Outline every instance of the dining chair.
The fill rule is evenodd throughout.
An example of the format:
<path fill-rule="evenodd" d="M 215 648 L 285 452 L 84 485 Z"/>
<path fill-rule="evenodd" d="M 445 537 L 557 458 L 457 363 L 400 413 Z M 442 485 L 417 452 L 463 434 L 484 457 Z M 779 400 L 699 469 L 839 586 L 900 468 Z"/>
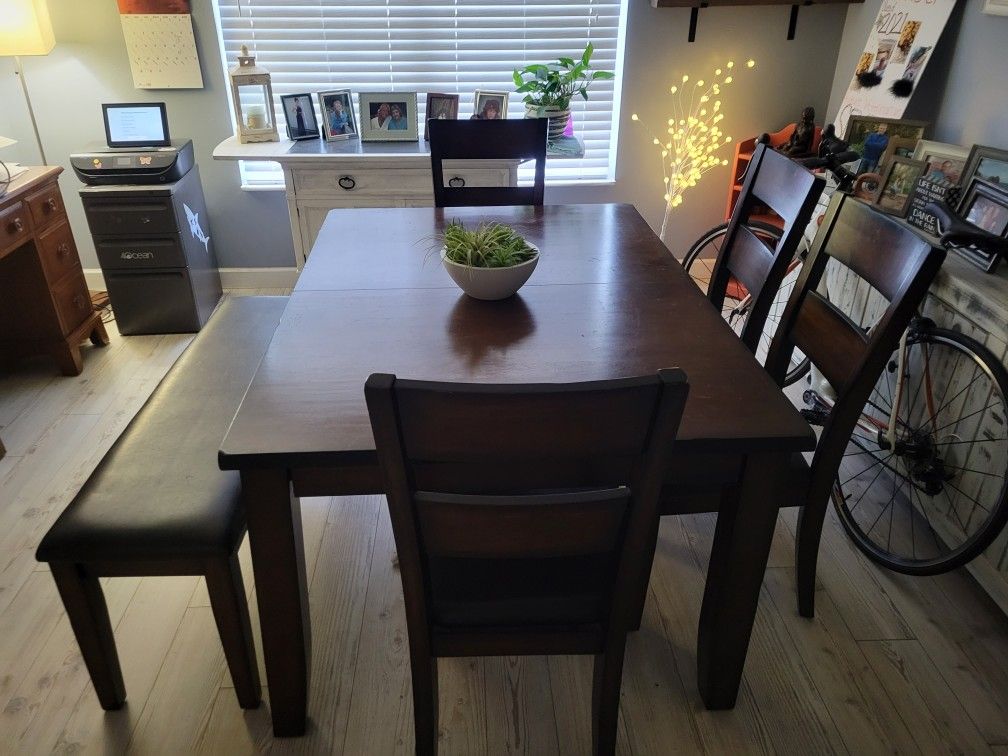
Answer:
<path fill-rule="evenodd" d="M 456 120 L 444 120 L 432 119 L 429 123 L 429 133 L 435 207 L 526 205 L 543 206 L 548 119 Z M 442 160 L 527 160 L 535 160 L 535 173 L 533 186 L 466 187 L 464 178 L 452 177 L 445 186 Z"/>
<path fill-rule="evenodd" d="M 644 547 L 658 527 L 657 501 L 689 391 L 684 372 L 669 368 L 652 376 L 572 384 L 480 385 L 401 380 L 386 374 L 374 374 L 366 381 L 365 394 L 388 501 L 405 601 L 411 664 L 417 754 L 435 754 L 438 737 L 437 659 L 443 657 L 562 654 L 593 654 L 593 753 L 612 754 L 615 748 L 625 638 L 636 619 L 631 615 L 640 585 L 650 578 L 651 560 Z"/>
<path fill-rule="evenodd" d="M 788 271 L 825 184 L 825 179 L 815 175 L 791 159 L 762 144 L 756 144 L 739 198 L 734 209 L 712 272 L 707 297 L 720 313 L 730 286 L 736 289 L 741 285 L 751 298 L 747 316 L 739 337 L 751 352 L 756 353 L 775 297 Z M 769 247 L 763 236 L 758 236 L 749 225 L 753 215 L 765 215 L 768 207 L 777 217 L 774 222 L 782 225 L 782 233 L 774 247 Z M 736 299 L 745 295 L 733 290 Z"/>
<path fill-rule="evenodd" d="M 849 196 L 838 192 L 832 199 L 771 344 L 765 366 L 770 375 L 782 386 L 793 349 L 801 349 L 813 362 L 838 395 L 824 426 L 810 465 L 801 454 L 794 456 L 792 490 L 800 508 L 796 552 L 797 585 L 799 613 L 807 617 L 813 617 L 816 567 L 822 527 L 834 482 L 852 432 L 877 382 L 945 258 L 945 250 L 934 247 L 908 227 Z M 830 260 L 847 268 L 875 289 L 889 303 L 878 319 L 867 331 L 831 303 L 819 289 Z"/>

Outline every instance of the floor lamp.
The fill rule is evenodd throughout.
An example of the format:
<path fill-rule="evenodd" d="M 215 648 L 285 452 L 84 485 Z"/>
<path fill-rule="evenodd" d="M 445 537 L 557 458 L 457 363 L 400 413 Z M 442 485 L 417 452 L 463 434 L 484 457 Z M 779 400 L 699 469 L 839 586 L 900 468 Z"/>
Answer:
<path fill-rule="evenodd" d="M 47 163 L 22 66 L 21 56 L 34 55 L 46 55 L 53 49 L 55 42 L 48 10 L 46 0 L 0 0 L 0 56 L 13 56 L 15 61 L 15 70 L 21 84 L 42 162 Z"/>

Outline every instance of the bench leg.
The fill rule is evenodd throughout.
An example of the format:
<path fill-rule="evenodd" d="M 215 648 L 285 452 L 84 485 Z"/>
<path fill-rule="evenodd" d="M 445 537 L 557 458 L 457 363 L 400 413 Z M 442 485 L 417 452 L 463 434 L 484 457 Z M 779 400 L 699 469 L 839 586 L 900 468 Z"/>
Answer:
<path fill-rule="evenodd" d="M 81 564 L 50 562 L 50 568 L 102 708 L 106 710 L 120 709 L 125 702 L 126 694 L 108 611 L 98 579 L 88 575 Z"/>
<path fill-rule="evenodd" d="M 233 554 L 227 559 L 208 561 L 205 577 L 212 608 L 239 704 L 242 708 L 251 709 L 258 707 L 261 701 L 261 686 L 257 664 L 248 606 L 238 556 Z"/>

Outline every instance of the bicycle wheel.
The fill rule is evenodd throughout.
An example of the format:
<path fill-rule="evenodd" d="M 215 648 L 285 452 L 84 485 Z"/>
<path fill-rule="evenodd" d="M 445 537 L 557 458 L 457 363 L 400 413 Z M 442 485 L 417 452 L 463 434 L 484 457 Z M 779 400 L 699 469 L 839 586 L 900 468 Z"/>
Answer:
<path fill-rule="evenodd" d="M 931 575 L 949 571 L 973 559 L 996 538 L 1008 518 L 1008 435 L 1006 428 L 1008 376 L 1003 365 L 981 343 L 952 331 L 923 325 L 912 327 L 907 339 L 903 380 L 899 379 L 898 351 L 893 356 L 874 389 L 847 446 L 831 495 L 841 522 L 859 549 L 875 562 L 896 571 L 914 575 Z M 887 432 L 893 406 L 896 410 L 895 432 L 890 440 Z"/>
<path fill-rule="evenodd" d="M 709 230 L 692 245 L 683 260 L 683 266 L 703 293 L 707 293 L 714 266 L 724 240 L 729 223 L 724 223 Z M 769 347 L 801 268 L 800 260 L 797 256 L 775 296 L 757 349 L 757 358 L 761 364 L 765 362 Z M 739 282 L 733 280 L 729 283 L 722 309 L 722 315 L 736 333 L 741 333 L 748 316 L 748 293 Z M 798 350 L 794 351 L 783 385 L 790 385 L 804 376 L 809 371 L 809 360 Z M 753 221 L 748 225 L 754 234 L 770 247 L 775 246 L 781 238 L 781 229 L 768 223 Z"/>

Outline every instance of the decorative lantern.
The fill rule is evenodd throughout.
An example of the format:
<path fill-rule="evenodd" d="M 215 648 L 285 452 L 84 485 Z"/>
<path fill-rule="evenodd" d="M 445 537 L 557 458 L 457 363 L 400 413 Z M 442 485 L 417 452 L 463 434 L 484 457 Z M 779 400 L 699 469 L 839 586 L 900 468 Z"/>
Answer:
<path fill-rule="evenodd" d="M 270 73 L 256 65 L 255 57 L 250 55 L 246 45 L 242 45 L 237 65 L 229 69 L 229 75 L 234 108 L 238 124 L 237 136 L 239 143 L 250 143 L 280 141 L 275 121 L 274 103 Z"/>

